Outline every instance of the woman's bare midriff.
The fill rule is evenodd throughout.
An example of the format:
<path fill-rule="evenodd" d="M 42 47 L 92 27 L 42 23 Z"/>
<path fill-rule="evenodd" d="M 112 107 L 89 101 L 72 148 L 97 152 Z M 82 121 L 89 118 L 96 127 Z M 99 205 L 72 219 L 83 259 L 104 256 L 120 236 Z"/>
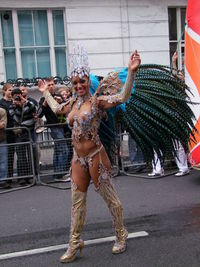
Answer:
<path fill-rule="evenodd" d="M 94 152 L 97 148 L 101 146 L 101 142 L 99 145 L 95 144 L 92 140 L 86 140 L 83 138 L 82 138 L 78 141 L 80 142 L 73 141 L 73 145 L 76 152 L 79 157 L 85 157 Z"/>

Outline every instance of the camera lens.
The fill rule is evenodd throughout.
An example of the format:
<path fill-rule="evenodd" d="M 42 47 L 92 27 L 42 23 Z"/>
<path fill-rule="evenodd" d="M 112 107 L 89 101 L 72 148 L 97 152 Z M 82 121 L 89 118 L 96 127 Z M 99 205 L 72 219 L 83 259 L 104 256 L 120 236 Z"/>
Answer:
<path fill-rule="evenodd" d="M 22 99 L 18 96 L 15 96 L 14 99 L 16 101 L 20 101 Z"/>

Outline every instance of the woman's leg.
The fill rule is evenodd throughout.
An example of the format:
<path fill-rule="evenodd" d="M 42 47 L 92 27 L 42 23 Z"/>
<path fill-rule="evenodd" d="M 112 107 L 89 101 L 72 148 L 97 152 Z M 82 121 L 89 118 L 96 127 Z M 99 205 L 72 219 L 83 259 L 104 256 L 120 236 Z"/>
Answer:
<path fill-rule="evenodd" d="M 116 234 L 116 241 L 113 247 L 112 252 L 116 254 L 123 252 L 126 248 L 126 240 L 128 233 L 124 226 L 123 221 L 123 210 L 122 205 L 117 195 L 111 180 L 111 173 L 110 168 L 111 170 L 110 162 L 104 148 L 92 158 L 92 165 L 89 170 L 91 176 L 95 186 L 97 192 L 102 196 L 108 207 L 110 211 L 115 226 Z"/>
<path fill-rule="evenodd" d="M 70 235 L 69 246 L 67 251 L 60 259 L 61 262 L 70 262 L 74 261 L 76 252 L 80 249 L 80 251 L 81 251 L 84 245 L 83 241 L 80 238 L 85 219 L 86 211 L 86 199 L 87 191 L 90 181 L 90 177 L 88 171 L 87 171 L 81 166 L 80 162 L 73 163 L 73 160 L 72 162 L 71 179 L 72 187 L 71 185 L 72 197 L 72 201 L 71 222 Z"/>

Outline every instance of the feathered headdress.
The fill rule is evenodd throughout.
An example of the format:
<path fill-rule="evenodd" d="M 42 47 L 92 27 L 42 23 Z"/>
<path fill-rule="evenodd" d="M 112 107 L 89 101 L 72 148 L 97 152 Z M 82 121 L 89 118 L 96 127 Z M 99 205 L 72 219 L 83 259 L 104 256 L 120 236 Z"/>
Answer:
<path fill-rule="evenodd" d="M 90 70 L 88 60 L 88 55 L 86 50 L 81 44 L 77 44 L 73 47 L 73 51 L 70 55 L 70 65 L 71 77 L 79 76 L 81 79 L 84 75 L 85 76 L 89 77 Z"/>

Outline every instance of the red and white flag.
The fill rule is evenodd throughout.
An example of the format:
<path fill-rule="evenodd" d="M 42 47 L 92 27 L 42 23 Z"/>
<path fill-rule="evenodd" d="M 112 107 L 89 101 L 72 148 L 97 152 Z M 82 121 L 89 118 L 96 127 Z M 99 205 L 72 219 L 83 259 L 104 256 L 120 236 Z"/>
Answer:
<path fill-rule="evenodd" d="M 186 83 L 191 89 L 193 96 L 190 96 L 192 101 L 200 104 L 200 0 L 188 0 L 186 15 L 185 38 L 185 79 Z M 200 135 L 194 132 L 197 142 L 197 143 L 191 142 L 190 147 L 189 159 L 192 166 L 200 169 Z M 192 105 L 191 107 L 195 115 L 196 119 L 195 125 L 200 134 L 200 105 Z"/>

